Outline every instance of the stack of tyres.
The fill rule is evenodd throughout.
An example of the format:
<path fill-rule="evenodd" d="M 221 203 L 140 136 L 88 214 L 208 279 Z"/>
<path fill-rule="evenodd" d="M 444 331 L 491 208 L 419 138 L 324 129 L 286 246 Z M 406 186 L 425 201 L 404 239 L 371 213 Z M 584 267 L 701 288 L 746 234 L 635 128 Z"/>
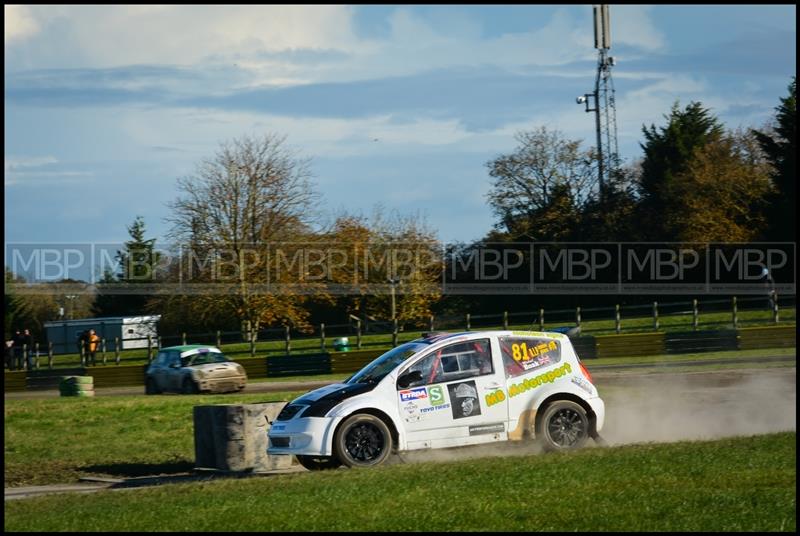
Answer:
<path fill-rule="evenodd" d="M 59 385 L 59 389 L 61 396 L 93 397 L 95 394 L 93 383 L 93 377 L 89 376 L 66 376 L 61 378 Z"/>

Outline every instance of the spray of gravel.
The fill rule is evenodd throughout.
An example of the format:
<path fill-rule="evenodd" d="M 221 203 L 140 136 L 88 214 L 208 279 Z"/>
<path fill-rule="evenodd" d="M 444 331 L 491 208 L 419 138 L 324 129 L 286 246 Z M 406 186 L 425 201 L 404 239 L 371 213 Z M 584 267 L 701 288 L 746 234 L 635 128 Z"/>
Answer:
<path fill-rule="evenodd" d="M 796 430 L 796 368 L 777 368 L 752 371 L 642 374 L 610 376 L 595 380 L 606 405 L 606 420 L 602 436 L 608 446 L 652 442 L 671 442 L 685 440 L 706 440 L 735 436 L 745 436 Z M 438 449 L 407 452 L 396 458 L 401 463 L 452 461 L 482 457 L 540 454 L 541 448 L 529 443 L 503 442 L 453 449 Z M 594 441 L 588 440 L 587 447 L 598 446 Z"/>

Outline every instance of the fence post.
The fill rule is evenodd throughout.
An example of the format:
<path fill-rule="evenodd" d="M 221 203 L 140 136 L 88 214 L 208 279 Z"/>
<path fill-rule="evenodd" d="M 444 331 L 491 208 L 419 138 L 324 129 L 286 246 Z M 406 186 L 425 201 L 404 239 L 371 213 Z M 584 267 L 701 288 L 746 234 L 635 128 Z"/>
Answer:
<path fill-rule="evenodd" d="M 621 329 L 621 325 L 620 308 L 619 304 L 615 304 L 615 328 L 616 334 L 620 334 Z"/>
<path fill-rule="evenodd" d="M 504 330 L 508 330 L 508 313 L 509 312 L 505 311 L 503 313 L 503 328 Z"/>
<path fill-rule="evenodd" d="M 222 331 L 218 330 L 216 332 L 216 344 L 217 348 L 221 349 L 221 332 Z"/>
<path fill-rule="evenodd" d="M 85 345 L 82 341 L 80 344 L 80 354 L 79 352 L 81 366 L 85 366 L 84 362 L 85 356 Z"/>
<path fill-rule="evenodd" d="M 325 324 L 321 322 L 320 327 L 320 342 L 321 346 L 320 347 L 322 352 L 325 352 Z"/>
<path fill-rule="evenodd" d="M 115 337 L 115 362 L 118 366 L 120 363 L 120 342 L 119 337 Z"/>
<path fill-rule="evenodd" d="M 250 329 L 250 356 L 253 357 L 255 356 L 256 344 L 256 330 L 252 329 Z"/>
<path fill-rule="evenodd" d="M 35 341 L 34 345 L 35 349 L 35 359 L 34 368 L 38 370 L 40 367 L 39 356 L 39 343 Z"/>
<path fill-rule="evenodd" d="M 284 325 L 285 331 L 285 351 L 286 355 L 290 355 L 291 347 L 290 333 L 290 329 L 289 325 Z"/>
<path fill-rule="evenodd" d="M 466 331 L 470 331 L 470 313 L 466 313 Z"/>
<path fill-rule="evenodd" d="M 658 306 L 657 301 L 653 301 L 653 321 L 654 331 L 657 331 L 659 327 L 658 312 Z"/>
<path fill-rule="evenodd" d="M 735 296 L 734 295 L 732 298 L 732 319 L 734 330 L 738 327 L 737 302 L 737 300 Z"/>
<path fill-rule="evenodd" d="M 147 339 L 147 349 L 148 363 L 152 363 L 152 336 L 148 334 Z"/>
<path fill-rule="evenodd" d="M 544 331 L 544 309 L 540 307 L 539 312 L 539 329 L 540 331 Z"/>
<path fill-rule="evenodd" d="M 398 323 L 397 318 L 393 319 L 392 341 L 392 346 L 395 347 L 397 346 L 398 332 Z"/>
<path fill-rule="evenodd" d="M 429 319 L 429 331 L 433 332 L 434 330 L 434 315 L 431 315 Z"/>
<path fill-rule="evenodd" d="M 698 307 L 698 303 L 697 299 L 693 299 L 692 303 L 693 313 L 693 329 L 695 332 L 698 328 L 698 320 L 699 314 Z"/>
<path fill-rule="evenodd" d="M 361 322 L 360 318 L 356 320 L 357 336 L 357 349 L 361 349 Z"/>
<path fill-rule="evenodd" d="M 51 369 L 53 368 L 53 344 L 52 342 L 48 342 L 48 368 Z"/>
<path fill-rule="evenodd" d="M 27 344 L 23 344 L 23 348 L 22 357 L 23 362 L 21 367 L 18 368 L 21 370 L 27 370 L 29 369 L 28 364 L 28 349 Z"/>
<path fill-rule="evenodd" d="M 157 349 L 159 349 L 159 351 L 162 347 L 162 336 L 158 335 L 160 336 L 157 336 Z"/>
<path fill-rule="evenodd" d="M 106 365 L 106 339 L 102 337 L 101 342 L 101 349 L 102 361 L 103 365 Z"/>
<path fill-rule="evenodd" d="M 182 332 L 182 345 L 186 346 L 184 345 L 188 344 L 186 342 L 186 332 Z"/>
<path fill-rule="evenodd" d="M 576 324 L 579 329 L 581 325 L 581 309 L 579 305 L 577 308 L 576 306 Z"/>
<path fill-rule="evenodd" d="M 779 309 L 777 295 L 773 290 L 772 296 L 773 308 L 773 321 L 776 325 L 779 321 Z"/>

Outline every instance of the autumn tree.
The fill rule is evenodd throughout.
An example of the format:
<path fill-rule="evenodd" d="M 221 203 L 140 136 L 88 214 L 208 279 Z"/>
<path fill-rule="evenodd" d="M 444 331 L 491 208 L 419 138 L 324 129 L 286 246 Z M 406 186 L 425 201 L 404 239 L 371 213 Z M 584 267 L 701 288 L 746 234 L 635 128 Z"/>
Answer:
<path fill-rule="evenodd" d="M 769 175 L 770 168 L 753 134 L 739 130 L 712 139 L 706 143 L 696 147 L 684 170 L 673 177 L 672 192 L 681 203 L 676 203 L 671 212 L 664 215 L 670 227 L 675 231 L 674 240 L 682 242 L 746 242 L 756 239 L 762 232 L 766 224 L 764 213 L 766 199 L 771 190 Z"/>

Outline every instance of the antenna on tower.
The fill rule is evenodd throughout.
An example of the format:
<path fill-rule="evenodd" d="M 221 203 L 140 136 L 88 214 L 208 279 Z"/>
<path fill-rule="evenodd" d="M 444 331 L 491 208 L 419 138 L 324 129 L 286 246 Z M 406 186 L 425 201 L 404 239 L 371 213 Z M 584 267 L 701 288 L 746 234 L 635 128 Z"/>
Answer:
<path fill-rule="evenodd" d="M 605 185 L 609 176 L 618 166 L 619 162 L 617 136 L 615 92 L 610 68 L 616 64 L 615 59 L 608 54 L 611 47 L 610 14 L 608 5 L 593 5 L 594 21 L 594 45 L 598 52 L 598 65 L 594 92 L 586 94 L 577 98 L 577 103 L 586 103 L 586 112 L 595 112 L 598 159 L 598 182 L 600 199 L 604 199 Z M 594 99 L 594 107 L 590 108 L 589 97 Z"/>

